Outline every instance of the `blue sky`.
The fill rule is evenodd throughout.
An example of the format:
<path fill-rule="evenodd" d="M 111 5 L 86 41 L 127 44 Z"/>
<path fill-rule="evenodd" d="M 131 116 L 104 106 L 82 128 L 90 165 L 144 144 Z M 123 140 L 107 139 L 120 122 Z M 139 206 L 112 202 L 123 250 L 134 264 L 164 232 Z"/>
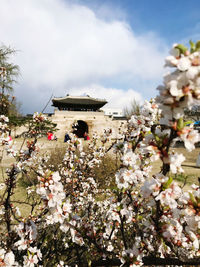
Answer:
<path fill-rule="evenodd" d="M 12 60 L 20 66 L 21 74 L 17 84 L 14 89 L 14 93 L 22 104 L 22 113 L 29 113 L 42 110 L 52 94 L 56 97 L 68 94 L 75 95 L 89 94 L 93 97 L 106 98 L 108 102 L 107 107 L 122 108 L 129 106 L 131 101 L 135 98 L 139 103 L 156 95 L 156 88 L 162 81 L 163 74 L 167 71 L 163 67 L 165 58 L 169 50 L 174 43 L 181 43 L 188 44 L 190 39 L 196 41 L 200 39 L 200 0 L 194 0 L 110 0 L 0 0 L 1 7 L 0 12 L 0 29 L 1 43 L 19 50 Z M 54 110 L 49 106 L 45 112 L 51 112 Z"/>
<path fill-rule="evenodd" d="M 196 27 L 200 24 L 200 1 L 198 0 L 130 0 L 81 0 L 76 2 L 78 3 L 85 4 L 91 7 L 93 10 L 100 11 L 107 7 L 109 9 L 113 10 L 113 17 L 116 10 L 116 15 L 119 19 L 126 20 L 134 30 L 138 34 L 149 31 L 153 31 L 164 39 L 170 45 L 175 42 L 184 40 L 188 36 L 193 36 L 197 31 Z M 110 14 L 108 13 L 107 19 L 109 19 Z"/>

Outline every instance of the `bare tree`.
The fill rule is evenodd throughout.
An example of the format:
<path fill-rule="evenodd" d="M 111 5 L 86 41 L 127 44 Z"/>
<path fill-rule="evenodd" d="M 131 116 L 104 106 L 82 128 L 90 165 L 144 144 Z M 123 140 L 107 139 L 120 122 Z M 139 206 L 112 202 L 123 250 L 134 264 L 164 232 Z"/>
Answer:
<path fill-rule="evenodd" d="M 124 115 L 129 119 L 133 114 L 138 115 L 140 114 L 140 106 L 139 102 L 138 102 L 134 99 L 133 99 L 129 107 L 125 107 L 123 113 L 124 111 Z"/>
<path fill-rule="evenodd" d="M 184 110 L 186 116 L 187 116 L 188 119 L 195 121 L 199 121 L 200 119 L 200 105 L 194 105 L 191 110 L 187 109 L 185 109 L 185 112 Z"/>

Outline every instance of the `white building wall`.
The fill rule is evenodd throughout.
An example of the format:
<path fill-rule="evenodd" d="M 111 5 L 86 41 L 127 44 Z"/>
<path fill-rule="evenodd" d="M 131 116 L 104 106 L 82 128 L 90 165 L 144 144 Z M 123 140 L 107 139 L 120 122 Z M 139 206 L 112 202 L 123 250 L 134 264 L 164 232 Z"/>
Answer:
<path fill-rule="evenodd" d="M 123 117 L 124 116 L 123 111 L 122 109 L 113 109 L 109 108 L 111 109 L 107 108 L 109 109 L 104 109 L 105 115 L 106 116 L 121 117 Z"/>

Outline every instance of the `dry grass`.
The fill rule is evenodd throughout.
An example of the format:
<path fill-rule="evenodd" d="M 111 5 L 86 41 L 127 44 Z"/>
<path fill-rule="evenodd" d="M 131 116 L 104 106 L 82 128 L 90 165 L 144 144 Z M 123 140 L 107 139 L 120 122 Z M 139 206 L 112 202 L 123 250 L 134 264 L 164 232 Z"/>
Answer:
<path fill-rule="evenodd" d="M 42 154 L 48 151 L 51 153 L 51 161 L 54 161 L 54 165 L 55 165 L 62 160 L 61 159 L 64 154 L 64 150 L 67 144 L 61 141 L 49 141 L 45 138 L 41 138 L 38 142 L 38 146 L 40 150 L 41 155 Z M 184 147 L 177 147 L 179 148 L 174 148 L 172 149 L 179 153 L 183 153 L 186 158 L 186 159 L 183 164 L 183 167 L 185 175 L 191 176 L 195 179 L 200 176 L 200 168 L 196 167 L 196 162 L 199 152 L 200 154 L 200 149 L 199 147 L 194 150 L 195 151 L 190 152 L 186 151 Z M 10 166 L 14 161 L 14 159 L 10 158 L 4 153 L 4 156 L 2 161 L 0 165 L 0 167 L 4 169 L 4 173 L 6 168 Z M 153 172 L 159 172 L 160 170 L 161 163 L 162 162 L 158 161 L 153 164 Z M 23 143 L 23 139 L 20 138 L 15 140 L 15 146 L 18 150 L 20 148 L 22 143 Z M 0 171 L 0 182 L 2 182 L 2 174 Z M 23 145 L 22 149 L 25 149 L 25 145 Z M 103 163 L 106 165 L 106 162 Z"/>
<path fill-rule="evenodd" d="M 120 165 L 120 162 L 116 156 L 117 155 L 113 155 L 109 154 L 104 157 L 99 165 L 100 166 L 96 166 L 93 171 L 94 173 L 94 177 L 95 181 L 99 184 L 100 188 L 106 189 L 107 188 L 111 188 L 115 187 L 115 174 L 118 169 Z"/>
<path fill-rule="evenodd" d="M 184 169 L 184 173 L 182 176 L 182 178 L 186 177 L 187 179 L 187 184 L 198 183 L 198 177 L 200 177 L 200 168 L 198 167 L 196 167 L 196 161 L 198 156 L 200 152 L 200 148 L 199 147 L 194 150 L 195 151 L 190 152 L 186 151 L 187 150 L 183 147 L 180 147 L 176 148 L 171 148 L 171 150 L 173 150 L 178 153 L 182 153 L 185 157 L 187 159 L 183 162 L 182 167 Z M 156 161 L 153 165 L 153 169 L 152 173 L 159 172 L 161 167 L 161 161 Z M 180 178 L 180 174 L 179 176 L 176 178 Z M 180 180 L 184 180 L 182 179 L 177 179 Z"/>
<path fill-rule="evenodd" d="M 42 138 L 38 140 L 39 153 L 42 154 L 46 153 L 47 151 L 51 153 L 52 154 L 51 161 L 55 164 L 59 162 L 60 162 L 60 157 L 62 157 L 65 145 L 63 142 L 59 141 L 49 141 L 45 138 Z M 19 174 L 17 181 L 17 185 L 14 191 L 14 195 L 12 196 L 12 200 L 16 201 L 20 200 L 21 201 L 25 201 L 27 196 L 27 192 L 26 187 L 30 186 L 31 182 L 25 177 L 20 176 Z M 7 177 L 6 173 L 6 169 L 10 167 L 15 161 L 15 159 L 7 156 L 5 151 L 4 151 L 2 160 L 0 164 L 0 183 L 4 183 Z M 24 216 L 30 213 L 31 207 L 25 204 L 19 204 L 15 203 L 20 209 L 22 216 Z M 18 138 L 20 139 L 15 139 L 15 141 L 14 145 L 17 150 L 22 149 L 26 149 L 26 141 L 23 145 L 23 138 Z M 33 177 L 31 173 L 29 173 L 29 177 L 37 179 L 35 178 L 37 177 Z M 0 193 L 0 195 L 3 191 L 3 189 Z M 56 160 L 56 156 L 57 154 L 57 158 Z M 34 183 L 34 179 L 32 180 Z"/>
<path fill-rule="evenodd" d="M 196 167 L 196 162 L 198 155 L 200 152 L 200 148 L 196 148 L 196 150 L 191 152 L 187 152 L 184 147 L 181 147 L 172 149 L 179 153 L 183 153 L 186 159 L 183 165 L 184 172 L 184 176 L 178 176 L 177 178 L 183 182 L 183 178 L 187 176 L 187 184 L 186 188 L 188 188 L 191 183 L 198 183 L 198 178 L 200 175 L 200 168 Z M 65 151 L 66 143 L 59 141 L 48 141 L 44 138 L 41 138 L 38 143 L 40 150 L 41 155 L 46 152 L 50 152 L 51 156 L 49 164 L 53 163 L 55 167 L 55 170 L 57 170 L 56 167 L 61 161 Z M 109 155 L 109 156 L 104 159 L 100 167 L 95 170 L 95 176 L 99 178 L 98 181 L 101 187 L 108 186 L 112 187 L 113 185 L 112 181 L 114 180 L 114 174 L 116 170 L 118 164 L 116 164 L 116 160 Z M 0 174 L 0 183 L 4 182 L 6 177 L 5 171 L 14 161 L 14 159 L 10 159 L 5 154 L 0 165 L 1 169 Z M 26 196 L 26 187 L 28 184 L 21 183 L 20 176 L 18 180 L 18 185 L 15 190 L 14 199 L 19 199 L 23 200 Z M 153 173 L 160 171 L 161 163 L 162 162 L 158 161 L 153 164 Z M 22 143 L 22 139 L 17 139 L 16 143 L 16 147 L 19 149 Z M 22 206 L 22 210 L 28 211 L 26 206 Z"/>

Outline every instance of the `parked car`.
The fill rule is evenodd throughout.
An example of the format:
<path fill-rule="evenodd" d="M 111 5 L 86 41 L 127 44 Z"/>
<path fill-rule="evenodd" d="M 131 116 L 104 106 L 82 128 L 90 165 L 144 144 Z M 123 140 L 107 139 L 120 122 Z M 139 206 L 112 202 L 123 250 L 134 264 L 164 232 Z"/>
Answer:
<path fill-rule="evenodd" d="M 200 121 L 195 121 L 194 124 L 194 129 L 200 130 Z"/>

